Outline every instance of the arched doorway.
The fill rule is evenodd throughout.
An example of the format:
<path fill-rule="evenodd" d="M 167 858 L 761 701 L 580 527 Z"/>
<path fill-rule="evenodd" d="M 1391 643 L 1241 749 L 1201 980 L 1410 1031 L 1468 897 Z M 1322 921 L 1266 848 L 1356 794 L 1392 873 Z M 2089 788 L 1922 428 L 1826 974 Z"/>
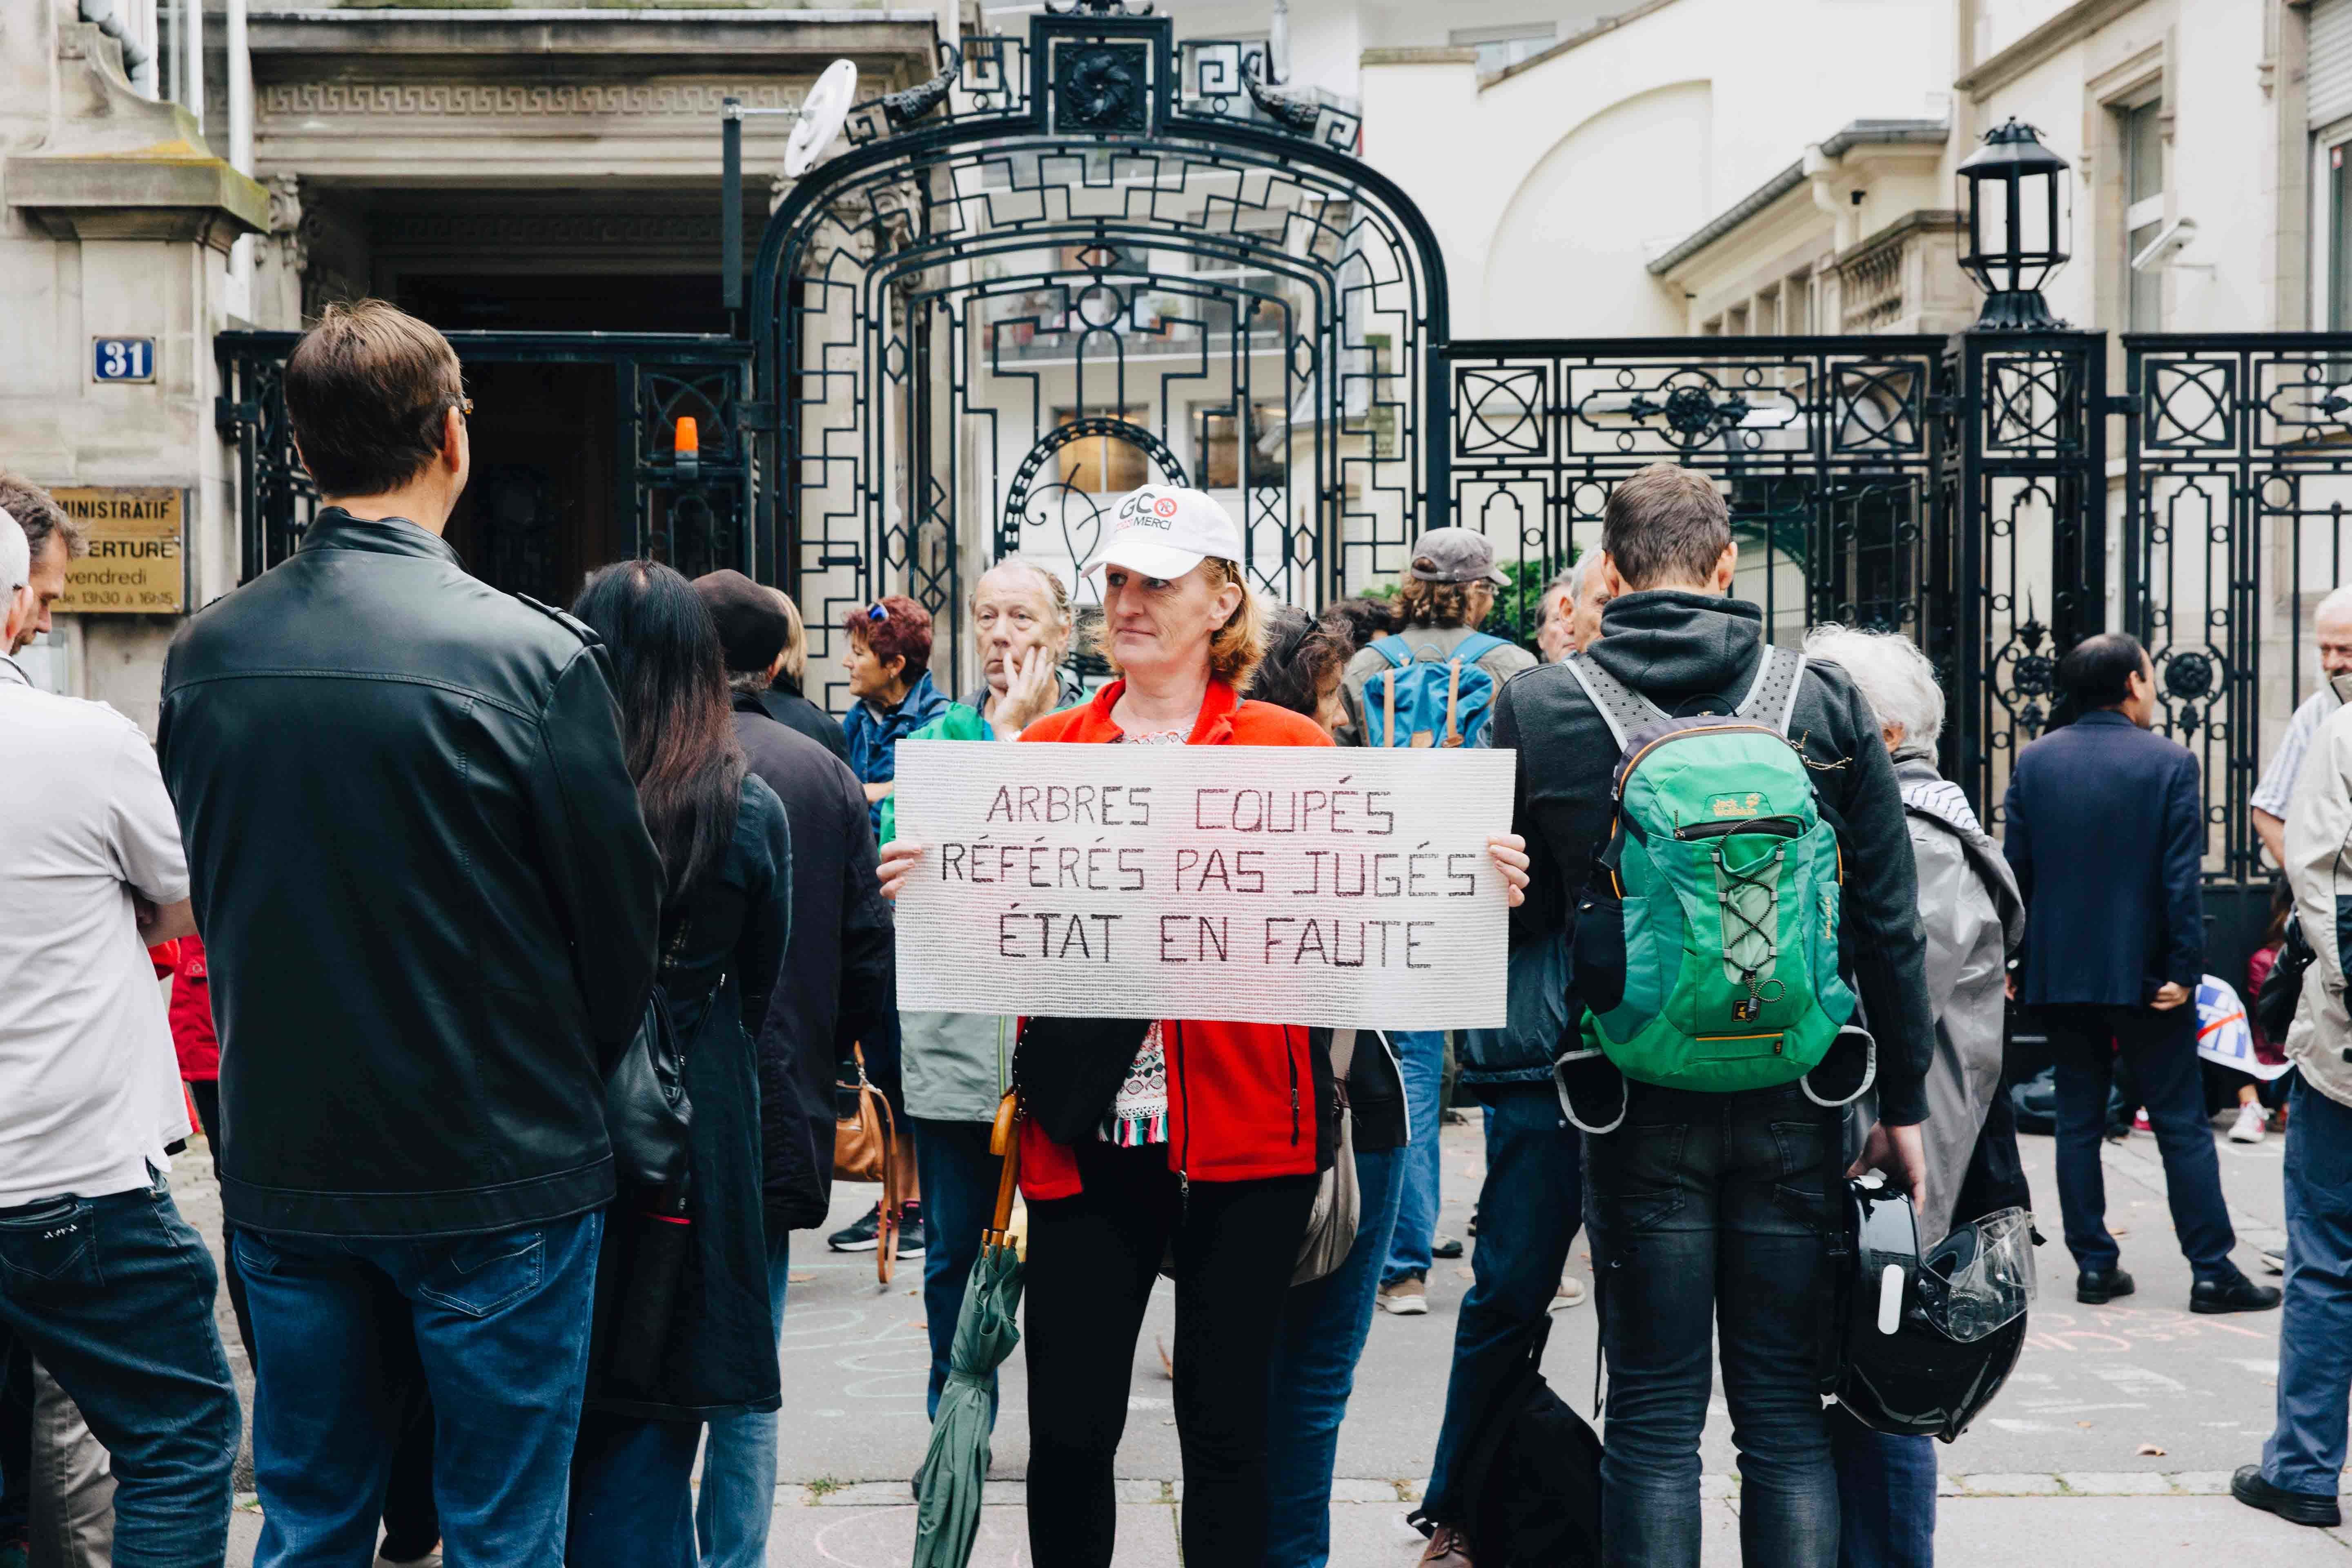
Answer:
<path fill-rule="evenodd" d="M 1098 534 L 1103 499 L 1150 480 L 1184 481 L 1219 495 L 1243 527 L 1254 583 L 1273 596 L 1312 606 L 1397 573 L 1410 540 L 1445 510 L 1445 286 L 1433 236 L 1408 198 L 1353 156 L 1356 122 L 1334 110 L 1268 87 L 1254 45 L 1177 40 L 1166 17 L 1128 16 L 1117 0 L 1082 0 L 1076 12 L 1035 17 L 1026 37 L 967 38 L 937 82 L 853 113 L 853 148 L 793 189 L 764 234 L 751 300 L 761 406 L 761 567 L 799 595 L 828 680 L 831 632 L 845 613 L 885 593 L 906 593 L 934 614 L 939 679 L 967 679 L 961 605 L 972 576 L 1014 550 L 1069 573 Z"/>

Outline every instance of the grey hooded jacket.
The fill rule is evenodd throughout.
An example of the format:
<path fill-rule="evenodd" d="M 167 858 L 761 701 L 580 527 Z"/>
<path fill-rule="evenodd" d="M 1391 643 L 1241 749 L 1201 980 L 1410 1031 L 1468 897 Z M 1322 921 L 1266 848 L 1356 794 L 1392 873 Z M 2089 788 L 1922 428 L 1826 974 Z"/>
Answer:
<path fill-rule="evenodd" d="M 2000 1088 L 2002 1068 L 2007 958 L 2024 936 L 2024 910 L 2012 875 L 1997 845 L 1984 833 L 1960 790 L 1937 774 L 1928 748 L 1906 746 L 1894 754 L 1916 869 L 1927 994 L 1935 1013 L 1936 1048 L 1924 1085 L 1928 1114 L 1924 1127 L 1927 1202 L 1918 1217 L 1922 1246 L 1931 1246 L 1951 1229 L 1957 1200 L 1988 1112 Z"/>
<path fill-rule="evenodd" d="M 2352 1046 L 2352 1014 L 2347 1014 L 2347 973 L 2352 966 L 2352 676 L 2336 678 L 2336 691 L 2347 700 L 2326 720 L 2305 757 L 2290 805 L 2285 835 L 2285 869 L 2294 899 L 2296 919 L 2316 955 L 2305 975 L 2301 1003 L 2285 1041 L 2285 1052 L 2309 1086 L 2341 1104 L 2352 1105 L 2352 1067 L 2344 1055 Z"/>

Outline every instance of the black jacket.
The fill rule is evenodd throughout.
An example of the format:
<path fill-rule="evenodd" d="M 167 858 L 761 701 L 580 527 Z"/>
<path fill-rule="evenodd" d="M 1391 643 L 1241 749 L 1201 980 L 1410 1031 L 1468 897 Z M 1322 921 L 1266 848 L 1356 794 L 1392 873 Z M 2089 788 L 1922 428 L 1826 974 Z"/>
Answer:
<path fill-rule="evenodd" d="M 495 591 L 466 574 L 447 542 L 404 520 L 361 521 L 333 508 L 320 512 L 295 556 L 196 615 L 175 637 L 166 663 L 158 746 L 186 845 L 221 1047 L 221 1184 L 227 1219 L 257 1231 L 373 1237 L 459 1235 L 541 1224 L 606 1203 L 614 1186 L 603 1112 L 602 1062 L 636 1029 L 652 972 L 662 874 L 624 759 L 604 656 L 593 633 L 562 613 Z"/>
<path fill-rule="evenodd" d="M 1819 800 L 1843 848 L 1846 881 L 1840 934 L 1842 967 L 1854 976 L 1878 1049 L 1879 1115 L 1890 1124 L 1915 1124 L 1926 1117 L 1922 1085 L 1935 1048 L 1934 1025 L 1924 978 L 1925 944 L 1916 906 L 1916 872 L 1900 793 L 1874 716 L 1844 671 L 1832 664 L 1810 664 L 1789 728 L 1812 768 Z M 1602 719 L 1566 665 L 1545 665 L 1511 678 L 1497 699 L 1492 732 L 1495 748 L 1518 750 L 1515 828 L 1528 840 L 1532 867 L 1528 898 L 1512 917 L 1515 946 L 1572 928 L 1576 898 L 1586 884 L 1592 855 L 1609 831 L 1612 776 L 1620 752 Z M 1653 590 L 1613 599 L 1603 613 L 1603 637 L 1588 653 L 1611 674 L 1671 713 L 1728 712 L 1750 684 L 1762 652 L 1762 614 L 1746 602 L 1673 590 Z"/>
<path fill-rule="evenodd" d="M 734 700 L 734 724 L 751 772 L 781 797 L 793 836 L 792 930 L 784 964 L 759 1039 L 764 1206 L 772 1236 L 820 1225 L 827 1213 L 832 1171 L 836 1066 L 856 1040 L 879 1037 L 895 1005 L 895 930 L 890 904 L 880 896 L 876 872 L 877 855 L 862 786 L 847 766 L 817 743 L 768 718 L 760 699 L 739 693 Z"/>
<path fill-rule="evenodd" d="M 814 740 L 846 764 L 849 752 L 842 723 L 804 696 L 798 688 L 780 682 L 751 700 L 756 709 L 782 726 Z M 738 710 L 744 709 L 739 700 Z"/>
<path fill-rule="evenodd" d="M 745 775 L 731 843 L 723 857 L 664 917 L 659 975 L 685 1053 L 685 1081 L 692 1114 L 687 1243 L 666 1350 L 648 1385 L 623 1383 L 612 1366 L 616 1303 L 635 1276 L 647 1230 L 668 1231 L 666 1221 L 635 1215 L 637 1192 L 625 1189 L 606 1227 L 599 1258 L 594 1338 L 587 1397 L 596 1408 L 651 1419 L 703 1420 L 736 1412 L 775 1410 L 780 1403 L 780 1374 L 769 1286 L 767 1234 L 763 1222 L 759 1038 L 773 1000 L 789 937 L 796 856 L 787 815 L 761 778 Z"/>
<path fill-rule="evenodd" d="M 2029 1005 L 2070 1004 L 2146 1005 L 2168 981 L 2195 991 L 2205 968 L 2200 881 L 2207 834 L 2197 759 L 2179 743 L 2139 728 L 2118 711 L 2099 710 L 2033 742 L 2018 755 L 2006 795 L 2003 848 L 2027 905 L 2027 931 L 2017 971 L 2018 1000 Z"/>

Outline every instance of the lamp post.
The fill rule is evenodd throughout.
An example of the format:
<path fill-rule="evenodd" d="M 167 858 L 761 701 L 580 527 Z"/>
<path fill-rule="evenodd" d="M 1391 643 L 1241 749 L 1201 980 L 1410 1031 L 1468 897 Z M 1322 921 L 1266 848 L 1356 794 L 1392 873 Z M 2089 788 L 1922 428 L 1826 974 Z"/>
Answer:
<path fill-rule="evenodd" d="M 2013 118 L 1986 134 L 1983 146 L 1959 164 L 1957 173 L 1967 222 L 1968 247 L 1959 263 L 1988 296 L 1976 327 L 1981 331 L 2053 331 L 2067 325 L 2053 316 L 2042 291 L 2043 284 L 2069 258 L 2065 247 L 2071 218 L 2071 184 L 2068 162 L 2041 143 L 2036 129 Z"/>

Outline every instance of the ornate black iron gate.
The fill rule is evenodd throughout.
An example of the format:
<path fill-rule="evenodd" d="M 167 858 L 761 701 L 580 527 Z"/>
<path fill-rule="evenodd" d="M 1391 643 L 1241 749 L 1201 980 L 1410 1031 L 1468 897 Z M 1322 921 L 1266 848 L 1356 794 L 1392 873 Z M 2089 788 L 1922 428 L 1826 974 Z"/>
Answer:
<path fill-rule="evenodd" d="M 535 463 L 499 460 L 477 435 L 475 475 L 467 491 L 469 567 L 495 585 L 567 603 L 579 582 L 565 563 L 584 548 L 586 566 L 625 552 L 667 561 L 693 574 L 726 565 L 751 571 L 751 461 L 741 431 L 741 411 L 750 393 L 751 348 L 730 338 L 629 333 L 457 331 L 446 335 L 466 368 L 470 391 L 496 366 L 592 367 L 610 375 L 610 403 L 568 436 L 597 472 L 589 476 L 606 537 L 569 542 L 558 537 L 581 521 Z M 215 420 L 222 439 L 237 444 L 242 579 L 259 574 L 293 552 L 319 503 L 318 492 L 298 458 L 284 410 L 284 362 L 300 334 L 289 331 L 228 331 L 214 339 L 221 388 Z M 677 444 L 679 420 L 692 419 L 698 445 L 688 454 Z M 488 406 L 476 415 L 484 425 L 513 412 Z"/>
<path fill-rule="evenodd" d="M 1666 460 L 1711 473 L 1727 488 L 1742 557 L 1737 593 L 1762 605 L 1773 638 L 1794 643 L 1810 626 L 1832 621 L 1906 633 L 1929 652 L 1952 696 L 1944 742 L 1946 770 L 1981 803 L 1997 801 L 2011 755 L 2045 723 L 2054 650 L 2100 625 L 2095 581 L 2102 492 L 2101 421 L 2090 411 L 2103 361 L 2095 335 L 1994 333 L 1952 339 L 1890 336 L 1454 342 L 1444 349 L 1452 395 L 1450 520 L 1514 542 L 1520 559 L 1559 565 L 1598 545 L 1603 508 L 1616 482 L 1642 467 Z M 1541 574 L 1522 573 L 1522 593 L 1540 588 Z"/>
<path fill-rule="evenodd" d="M 2352 334 L 2130 335 L 2124 338 L 2127 413 L 2126 531 L 2119 566 L 2120 624 L 2147 641 L 2158 668 L 2161 727 L 2198 754 L 2204 781 L 2209 882 L 2261 892 L 2269 878 L 2251 820 L 2251 797 L 2293 714 L 2323 679 L 2313 645 L 2313 611 L 2346 576 L 2352 521 Z M 2232 918 L 2242 928 L 2260 928 L 2259 898 Z"/>
<path fill-rule="evenodd" d="M 1248 572 L 1272 595 L 1310 605 L 1396 574 L 1410 539 L 1444 511 L 1445 413 L 1433 351 L 1445 333 L 1444 284 L 1433 237 L 1408 198 L 1352 157 L 1353 118 L 1270 86 L 1256 46 L 1173 38 L 1171 21 L 1098 5 L 1033 20 L 1028 37 L 967 37 L 934 82 L 852 113 L 853 149 L 792 190 L 766 229 L 751 298 L 760 366 L 762 471 L 776 476 L 761 499 L 760 563 L 801 597 L 819 661 L 844 613 L 886 593 L 907 593 L 937 617 L 934 666 L 949 680 L 969 658 L 961 633 L 966 580 L 1002 554 L 1022 551 L 1070 575 L 1098 538 L 1106 499 L 1150 479 L 1180 480 L 1220 495 L 1244 530 Z"/>

